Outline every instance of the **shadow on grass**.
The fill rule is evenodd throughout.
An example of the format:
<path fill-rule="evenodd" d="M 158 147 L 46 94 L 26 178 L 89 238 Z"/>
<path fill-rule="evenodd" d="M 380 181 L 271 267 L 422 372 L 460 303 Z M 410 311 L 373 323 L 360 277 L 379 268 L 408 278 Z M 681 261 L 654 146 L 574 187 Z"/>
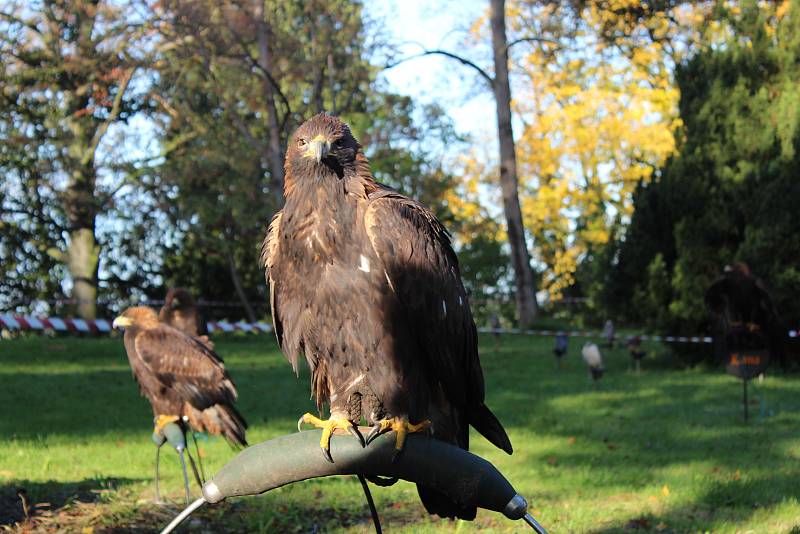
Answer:
<path fill-rule="evenodd" d="M 181 525 L 180 532 L 222 532 L 234 534 L 270 533 L 277 532 L 296 533 L 337 531 L 354 527 L 365 532 L 373 532 L 371 516 L 365 504 L 361 506 L 319 506 L 311 502 L 286 504 L 270 499 L 229 500 L 213 506 L 202 507 Z M 105 527 L 95 528 L 95 532 L 120 534 L 150 532 L 156 532 L 165 526 L 181 509 L 175 505 L 156 507 L 148 504 L 137 507 L 125 515 L 117 517 Z M 380 511 L 382 526 L 396 528 L 423 520 L 421 513 L 413 514 L 405 507 L 391 507 Z"/>
<path fill-rule="evenodd" d="M 82 504 L 97 503 L 105 499 L 108 495 L 113 494 L 126 487 L 141 481 L 141 479 L 117 478 L 95 478 L 80 481 L 63 483 L 49 482 L 44 483 L 25 480 L 18 480 L 12 485 L 6 485 L 0 486 L 0 526 L 24 522 L 26 518 L 23 501 L 28 508 L 28 514 L 35 521 L 53 517 L 67 508 Z"/>
<path fill-rule="evenodd" d="M 0 418 L 0 434 L 8 439 L 37 440 L 49 435 L 57 435 L 86 438 L 111 433 L 149 433 L 152 427 L 152 413 L 148 401 L 140 396 L 136 385 L 129 371 L 94 370 L 84 372 L 14 373 L 8 387 L 0 388 L 0 405 L 16 407 Z M 293 419 L 311 408 L 313 404 L 303 399 L 307 381 L 296 380 L 289 367 L 244 367 L 229 364 L 232 375 L 238 386 L 240 399 L 237 405 L 248 421 L 254 423 L 285 418 Z"/>
<path fill-rule="evenodd" d="M 751 387 L 750 423 L 742 421 L 741 382 L 715 369 L 631 372 L 624 351 L 608 351 L 607 374 L 597 386 L 588 382 L 583 364 L 574 355 L 560 372 L 548 367 L 549 354 L 528 355 L 529 362 L 519 360 L 520 347 L 510 346 L 507 353 L 488 357 L 486 364 L 494 387 L 486 387 L 491 397 L 488 403 L 498 412 L 507 428 L 545 437 L 558 445 L 528 453 L 519 449 L 524 464 L 543 466 L 545 472 L 568 470 L 576 485 L 589 492 L 625 492 L 635 488 L 661 487 L 665 477 L 700 477 L 692 493 L 680 505 L 625 518 L 607 526 L 598 512 L 598 533 L 625 532 L 689 532 L 718 530 L 722 521 L 727 526 L 748 521 L 757 511 L 800 500 L 796 460 L 787 455 L 786 446 L 796 441 L 798 403 L 796 384 L 788 377 L 771 375 L 761 387 L 755 382 Z"/>
<path fill-rule="evenodd" d="M 669 507 L 661 513 L 651 513 L 635 516 L 597 530 L 591 530 L 592 534 L 609 534 L 635 531 L 640 532 L 711 532 L 719 529 L 719 522 L 737 523 L 746 521 L 760 510 L 768 509 L 781 504 L 786 500 L 800 498 L 800 491 L 793 476 L 777 475 L 763 477 L 754 477 L 747 480 L 713 481 L 707 491 L 687 505 Z M 800 518 L 796 518 L 781 531 L 800 532 Z M 767 525 L 762 525 L 762 532 L 774 531 Z M 781 489 L 780 493 L 775 492 L 775 486 Z"/>

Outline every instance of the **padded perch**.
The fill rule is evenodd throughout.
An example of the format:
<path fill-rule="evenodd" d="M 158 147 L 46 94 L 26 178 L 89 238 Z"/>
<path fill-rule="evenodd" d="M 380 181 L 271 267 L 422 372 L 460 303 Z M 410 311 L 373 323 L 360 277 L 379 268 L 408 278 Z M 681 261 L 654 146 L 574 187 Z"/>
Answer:
<path fill-rule="evenodd" d="M 335 463 L 327 461 L 317 453 L 321 431 L 313 430 L 288 435 L 255 445 L 244 450 L 232 460 L 203 487 L 203 495 L 208 502 L 214 503 L 228 497 L 259 494 L 287 484 L 307 479 L 335 475 L 363 474 L 367 476 L 382 475 L 421 483 L 441 491 L 461 503 L 475 505 L 501 513 L 516 494 L 512 486 L 491 463 L 461 449 L 426 436 L 409 435 L 406 444 L 406 448 L 393 464 L 395 442 L 393 433 L 384 434 L 363 449 L 351 435 L 336 433 L 331 440 L 331 452 Z M 370 428 L 359 427 L 364 436 Z"/>
<path fill-rule="evenodd" d="M 395 477 L 437 489 L 463 505 L 472 505 L 502 513 L 512 520 L 523 519 L 539 533 L 546 532 L 527 512 L 527 502 L 491 463 L 467 451 L 427 436 L 413 434 L 408 436 L 403 452 L 393 461 L 395 454 L 395 437 L 393 432 L 381 435 L 364 449 L 349 433 L 338 431 L 331 438 L 331 451 L 334 462 L 330 463 L 318 453 L 321 430 L 311 430 L 296 433 L 257 444 L 244 450 L 231 460 L 210 480 L 203 486 L 203 498 L 210 503 L 217 503 L 229 497 L 260 494 L 291 483 L 312 478 L 336 475 L 356 475 Z M 370 431 L 369 427 L 358 427 L 363 435 Z"/>

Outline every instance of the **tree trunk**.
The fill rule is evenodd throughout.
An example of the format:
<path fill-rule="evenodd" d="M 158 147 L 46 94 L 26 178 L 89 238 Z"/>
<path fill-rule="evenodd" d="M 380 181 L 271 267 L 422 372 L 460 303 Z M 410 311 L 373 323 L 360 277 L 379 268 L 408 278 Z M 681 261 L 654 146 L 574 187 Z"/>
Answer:
<path fill-rule="evenodd" d="M 256 317 L 242 286 L 241 280 L 238 271 L 233 254 L 229 252 L 227 255 L 228 259 L 231 278 L 238 296 L 243 307 L 248 320 L 251 324 L 256 322 Z"/>
<path fill-rule="evenodd" d="M 91 228 L 79 228 L 69 232 L 70 241 L 66 256 L 68 268 L 70 272 L 73 284 L 72 297 L 76 302 L 76 314 L 83 319 L 96 319 L 97 271 L 99 255 L 99 248 L 96 243 L 94 233 Z"/>
<path fill-rule="evenodd" d="M 500 155 L 500 181 L 513 267 L 515 276 L 517 316 L 520 326 L 530 326 L 538 315 L 538 305 L 536 301 L 536 287 L 526 242 L 518 193 L 518 181 L 515 148 L 511 119 L 511 97 L 508 70 L 508 57 L 504 7 L 506 0 L 491 0 L 491 14 L 492 41 L 495 70 L 494 88 Z"/>
<path fill-rule="evenodd" d="M 91 146 L 94 130 L 93 125 L 84 117 L 70 118 L 67 122 L 71 137 L 67 152 L 71 169 L 70 182 L 64 198 L 64 208 L 69 224 L 67 250 L 63 257 L 73 282 L 72 298 L 76 301 L 75 312 L 81 319 L 96 319 L 97 278 L 99 250 L 95 237 L 95 224 L 98 207 L 94 197 L 96 182 L 96 174 Z M 73 95 L 65 95 L 64 100 L 67 104 L 67 109 L 80 110 L 85 108 L 89 101 L 84 97 L 73 98 Z"/>
<path fill-rule="evenodd" d="M 255 0 L 255 14 L 257 27 L 258 64 L 263 72 L 263 85 L 267 109 L 268 143 L 265 158 L 268 163 L 274 197 L 276 201 L 276 209 L 283 204 L 283 185 L 284 179 L 283 154 L 280 128 L 275 101 L 275 91 L 272 83 L 268 78 L 268 73 L 272 73 L 271 66 L 272 62 L 269 41 L 270 29 L 265 17 L 263 0 Z"/>

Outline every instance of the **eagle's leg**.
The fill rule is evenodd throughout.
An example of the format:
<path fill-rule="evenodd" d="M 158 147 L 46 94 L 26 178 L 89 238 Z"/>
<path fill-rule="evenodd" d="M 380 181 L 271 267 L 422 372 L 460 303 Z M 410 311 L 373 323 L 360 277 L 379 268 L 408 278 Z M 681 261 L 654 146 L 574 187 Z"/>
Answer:
<path fill-rule="evenodd" d="M 323 430 L 320 442 L 320 446 L 323 454 L 328 461 L 334 463 L 330 451 L 330 440 L 332 433 L 335 429 L 339 429 L 346 430 L 359 440 L 363 448 L 365 444 L 363 438 L 354 425 L 346 416 L 333 412 L 329 420 L 323 420 L 309 413 L 304 414 L 298 421 L 298 432 L 303 423 L 310 424 Z"/>
<path fill-rule="evenodd" d="M 402 451 L 408 433 L 415 433 L 424 431 L 431 425 L 431 421 L 427 419 L 417 424 L 411 424 L 406 416 L 401 417 L 394 417 L 386 419 L 382 419 L 376 422 L 367 437 L 366 444 L 370 443 L 381 434 L 389 430 L 395 431 L 396 435 L 395 447 L 396 451 L 393 458 L 393 462 Z"/>
<path fill-rule="evenodd" d="M 179 455 L 183 474 L 184 481 L 185 495 L 186 504 L 188 505 L 190 502 L 190 496 L 189 481 L 186 464 L 184 456 L 184 447 L 180 447 L 178 450 Z"/>
<path fill-rule="evenodd" d="M 159 487 L 159 465 L 161 445 L 157 445 L 156 451 L 155 464 L 155 504 L 161 504 L 162 500 L 161 502 Z"/>
<path fill-rule="evenodd" d="M 155 504 L 162 504 L 159 488 L 159 474 L 160 452 L 161 448 L 167 439 L 164 433 L 164 427 L 179 420 L 179 416 L 159 415 L 154 418 L 154 428 L 152 437 L 153 441 L 156 446 L 155 471 Z"/>
<path fill-rule="evenodd" d="M 180 416 L 176 415 L 167 415 L 161 414 L 154 418 L 154 434 L 163 434 L 163 430 L 166 425 L 170 423 L 175 423 L 180 420 Z"/>

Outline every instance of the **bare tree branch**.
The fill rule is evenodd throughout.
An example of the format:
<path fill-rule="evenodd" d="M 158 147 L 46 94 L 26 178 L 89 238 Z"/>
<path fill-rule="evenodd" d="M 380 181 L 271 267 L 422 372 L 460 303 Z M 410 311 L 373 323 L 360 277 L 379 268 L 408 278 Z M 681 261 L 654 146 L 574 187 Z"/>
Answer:
<path fill-rule="evenodd" d="M 41 36 L 41 30 L 33 23 L 20 18 L 10 13 L 0 12 L 0 17 L 14 23 L 20 24 L 35 32 Z"/>
<path fill-rule="evenodd" d="M 544 38 L 536 37 L 522 37 L 509 42 L 506 46 L 507 51 L 514 46 L 520 43 L 527 42 L 535 42 L 540 44 L 545 43 L 552 44 L 561 47 L 561 43 L 556 40 Z"/>
<path fill-rule="evenodd" d="M 121 78 L 115 98 L 108 116 L 101 126 L 97 129 L 94 135 L 90 146 L 84 155 L 81 161 L 82 165 L 87 165 L 92 159 L 99 144 L 112 122 L 116 120 L 119 114 L 123 97 L 136 68 L 134 67 L 129 69 Z"/>
<path fill-rule="evenodd" d="M 495 82 L 494 78 L 491 76 L 483 69 L 475 63 L 452 52 L 438 49 L 431 50 L 426 50 L 420 53 L 402 59 L 384 66 L 384 69 L 390 69 L 400 64 L 411 60 L 430 55 L 441 55 L 455 60 L 474 69 L 482 77 L 489 83 L 490 87 L 494 86 Z"/>

